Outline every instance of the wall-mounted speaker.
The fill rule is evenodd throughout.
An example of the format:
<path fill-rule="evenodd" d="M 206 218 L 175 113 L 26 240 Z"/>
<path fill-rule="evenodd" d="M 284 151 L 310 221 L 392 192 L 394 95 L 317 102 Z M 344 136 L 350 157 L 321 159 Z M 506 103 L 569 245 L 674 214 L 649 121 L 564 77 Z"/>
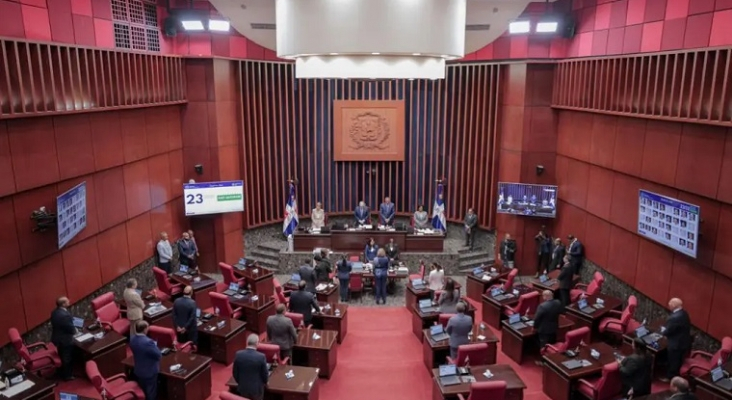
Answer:
<path fill-rule="evenodd" d="M 179 25 L 179 23 L 177 19 L 169 16 L 164 19 L 163 28 L 164 34 L 169 37 L 173 37 L 177 36 Z"/>

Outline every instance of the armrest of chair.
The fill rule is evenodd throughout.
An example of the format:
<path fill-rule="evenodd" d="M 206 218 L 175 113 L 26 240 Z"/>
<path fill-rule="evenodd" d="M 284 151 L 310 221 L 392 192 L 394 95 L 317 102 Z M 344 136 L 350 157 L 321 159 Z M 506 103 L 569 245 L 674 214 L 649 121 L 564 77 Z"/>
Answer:
<path fill-rule="evenodd" d="M 242 307 L 235 307 L 237 308 L 232 308 L 232 313 L 242 312 Z"/>
<path fill-rule="evenodd" d="M 622 311 L 614 310 L 609 310 L 608 315 L 609 313 L 609 316 L 620 319 L 622 316 Z"/>
<path fill-rule="evenodd" d="M 552 344 L 548 344 L 546 345 L 545 345 L 541 352 L 544 353 L 548 350 L 550 349 L 555 352 L 559 354 L 560 350 Z"/>
<path fill-rule="evenodd" d="M 284 359 L 279 359 L 278 362 L 279 365 L 286 365 L 288 364 L 290 359 L 289 357 L 285 357 Z"/>
<path fill-rule="evenodd" d="M 458 399 L 461 400 L 465 400 L 464 396 L 462 394 L 458 394 Z"/>
<path fill-rule="evenodd" d="M 176 343 L 175 348 L 176 346 L 176 351 L 180 351 L 190 348 L 192 352 L 196 352 L 196 348 L 192 341 L 188 341 L 190 342 L 182 343 L 184 344 Z"/>
<path fill-rule="evenodd" d="M 615 320 L 611 321 L 608 321 L 606 326 L 608 327 L 613 326 L 615 327 L 622 332 L 624 332 L 627 325 L 628 324 L 624 324 L 619 320 Z"/>
<path fill-rule="evenodd" d="M 103 328 L 105 330 L 112 330 L 113 328 L 112 324 L 110 322 L 102 321 L 100 319 L 99 323 Z"/>
<path fill-rule="evenodd" d="M 174 289 L 180 288 L 182 291 L 183 287 L 183 284 L 181 283 L 177 283 L 170 281 L 169 282 L 171 286 L 171 290 Z"/>
<path fill-rule="evenodd" d="M 104 379 L 109 383 L 121 379 L 121 380 L 126 382 L 126 377 L 124 373 L 120 373 Z"/>
<path fill-rule="evenodd" d="M 583 385 L 591 389 L 593 394 L 593 397 L 596 397 L 597 393 L 597 388 L 591 384 L 591 383 L 584 379 L 579 379 L 578 383 L 580 384 L 578 385 Z"/>
<path fill-rule="evenodd" d="M 44 350 L 48 350 L 48 346 L 46 343 L 42 342 L 35 342 L 37 343 L 27 344 L 26 343 L 26 347 L 29 351 L 29 352 L 33 351 L 37 351 L 36 348 L 43 348 Z"/>
<path fill-rule="evenodd" d="M 446 357 L 447 364 L 457 364 L 457 360 L 452 358 L 449 356 Z"/>
<path fill-rule="evenodd" d="M 586 291 L 588 286 L 588 284 L 580 283 L 576 283 L 574 289 L 580 289 Z"/>
<path fill-rule="evenodd" d="M 692 351 L 690 355 L 690 358 L 695 358 L 698 356 L 706 358 L 708 360 L 712 360 L 710 359 L 714 356 L 712 354 L 699 350 L 695 350 L 697 351 Z"/>
<path fill-rule="evenodd" d="M 705 373 L 709 373 L 711 370 L 708 368 L 704 366 L 698 365 L 694 365 L 690 366 L 687 372 L 687 375 L 693 375 L 692 372 L 693 371 L 697 369 L 702 370 L 704 374 Z"/>
<path fill-rule="evenodd" d="M 132 398 L 137 399 L 137 394 L 136 396 L 134 388 L 129 388 L 116 393 L 114 394 L 118 395 L 114 398 L 120 398 L 124 397 L 121 395 L 125 395 L 128 394 L 132 395 Z"/>

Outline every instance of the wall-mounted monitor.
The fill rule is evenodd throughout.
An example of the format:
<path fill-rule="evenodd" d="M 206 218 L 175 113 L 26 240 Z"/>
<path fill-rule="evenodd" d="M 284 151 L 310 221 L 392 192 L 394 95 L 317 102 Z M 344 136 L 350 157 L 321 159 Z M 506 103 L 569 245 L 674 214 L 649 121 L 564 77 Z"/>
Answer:
<path fill-rule="evenodd" d="M 58 243 L 59 250 L 63 247 L 77 235 L 82 230 L 86 227 L 87 223 L 86 194 L 86 182 L 83 182 L 57 197 L 56 210 L 57 208 L 57 221 Z"/>
<path fill-rule="evenodd" d="M 643 236 L 696 259 L 698 249 L 700 213 L 700 207 L 683 201 L 640 189 L 639 193 L 638 218 L 638 233 Z"/>
<path fill-rule="evenodd" d="M 499 182 L 498 187 L 498 195 L 497 212 L 501 213 L 527 216 L 556 218 L 557 193 L 557 186 L 551 185 L 545 185 L 514 183 Z"/>
<path fill-rule="evenodd" d="M 184 194 L 185 210 L 186 216 L 190 216 L 244 211 L 243 190 L 243 181 L 221 181 L 217 182 L 193 183 L 184 185 Z"/>

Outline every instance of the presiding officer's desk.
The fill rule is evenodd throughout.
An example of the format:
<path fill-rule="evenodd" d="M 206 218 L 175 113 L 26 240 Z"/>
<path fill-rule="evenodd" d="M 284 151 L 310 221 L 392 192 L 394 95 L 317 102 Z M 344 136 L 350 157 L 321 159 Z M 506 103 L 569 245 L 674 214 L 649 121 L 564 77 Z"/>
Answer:
<path fill-rule="evenodd" d="M 421 310 L 417 304 L 412 307 L 412 327 L 414 335 L 422 342 L 423 338 L 423 330 L 428 328 L 438 322 L 440 313 L 438 305 L 433 306 L 438 311 L 426 313 Z M 467 301 L 464 301 L 466 308 L 465 314 L 471 317 L 474 323 L 476 322 L 475 317 L 475 307 Z"/>
<path fill-rule="evenodd" d="M 567 317 L 574 321 L 577 328 L 582 327 L 586 327 L 590 328 L 590 336 L 587 340 L 592 342 L 601 340 L 598 327 L 601 320 L 610 314 L 610 310 L 620 310 L 623 304 L 622 300 L 612 296 L 601 294 L 585 296 L 588 307 L 594 306 L 599 298 L 604 302 L 602 309 L 597 309 L 593 307 L 594 311 L 589 314 L 580 310 L 577 302 L 570 304 L 565 308 Z"/>
<path fill-rule="evenodd" d="M 447 363 L 446 358 L 450 353 L 449 338 L 439 341 L 433 340 L 429 328 L 423 330 L 423 359 L 428 372 L 440 365 Z M 469 344 L 487 343 L 489 354 L 487 360 L 488 364 L 495 364 L 496 360 L 497 344 L 499 341 L 491 329 L 482 324 L 474 324 L 472 332 L 469 336 L 470 341 Z"/>
<path fill-rule="evenodd" d="M 600 376 L 603 366 L 610 363 L 616 362 L 614 352 L 624 352 L 621 350 L 616 350 L 604 343 L 592 343 L 592 344 L 580 347 L 579 355 L 573 359 L 578 360 L 586 360 L 590 365 L 570 370 L 563 365 L 564 362 L 572 359 L 563 353 L 549 354 L 543 356 L 544 365 L 543 370 L 542 384 L 544 393 L 553 400 L 569 400 L 573 389 L 578 380 L 592 376 Z M 597 350 L 600 354 L 598 361 L 591 356 L 591 349 Z"/>
<path fill-rule="evenodd" d="M 245 279 L 247 284 L 255 294 L 262 294 L 270 297 L 274 292 L 274 272 L 271 270 L 254 264 L 250 264 L 247 266 L 235 265 L 232 270 L 236 276 Z"/>
<path fill-rule="evenodd" d="M 518 284 L 513 287 L 511 292 L 503 294 L 504 298 L 498 299 L 492 296 L 490 292 L 481 296 L 482 302 L 482 321 L 492 327 L 499 329 L 503 315 L 503 307 L 517 304 L 521 295 L 535 291 L 535 289 L 522 284 Z M 513 295 L 513 290 L 519 291 L 517 295 Z"/>
<path fill-rule="evenodd" d="M 405 231 L 385 231 L 373 229 L 369 230 L 332 230 L 328 233 L 310 233 L 306 231 L 295 231 L 294 238 L 294 251 L 305 251 L 309 252 L 316 248 L 326 248 L 340 252 L 363 252 L 370 238 L 373 238 L 378 246 L 383 248 L 392 238 L 398 247 L 400 252 L 443 252 L 445 235 L 441 233 L 431 234 L 418 234 Z"/>
<path fill-rule="evenodd" d="M 40 377 L 32 373 L 26 373 L 26 380 L 33 385 L 11 396 L 5 395 L 13 390 L 12 387 L 5 389 L 7 390 L 0 391 L 0 394 L 7 396 L 2 398 L 13 400 L 54 400 L 55 398 L 54 389 L 57 384 L 53 382 Z M 29 384 L 24 382 L 20 384 L 25 386 Z"/>
<path fill-rule="evenodd" d="M 172 281 L 183 284 L 185 286 L 191 286 L 193 290 L 193 297 L 197 304 L 197 306 L 203 310 L 212 307 L 212 304 L 208 293 L 215 290 L 217 281 L 213 278 L 201 273 L 194 275 L 185 275 L 181 276 L 176 273 L 172 273 L 168 275 Z"/>
<path fill-rule="evenodd" d="M 313 314 L 312 319 L 313 328 L 331 331 L 335 331 L 337 334 L 337 341 L 339 344 L 343 342 L 348 330 L 348 305 L 340 303 L 327 303 L 319 302 L 320 312 Z"/>
<path fill-rule="evenodd" d="M 227 365 L 233 362 L 236 351 L 246 347 L 246 332 L 245 334 L 246 323 L 238 320 L 219 316 L 214 316 L 208 321 L 199 319 L 197 353 L 211 358 L 215 361 Z M 171 315 L 161 320 L 154 325 L 175 329 Z M 220 322 L 224 322 L 222 326 L 218 326 Z"/>
<path fill-rule="evenodd" d="M 300 366 L 287 365 L 285 366 L 279 366 L 271 372 L 265 391 L 264 400 L 319 400 L 319 383 L 318 378 L 319 372 L 317 368 L 304 367 Z M 230 392 L 237 394 L 237 384 L 232 376 L 227 382 L 227 386 Z M 286 373 L 290 371 L 295 375 L 291 378 L 286 377 Z"/>
<path fill-rule="evenodd" d="M 475 275 L 474 271 L 470 271 L 466 276 L 466 296 L 471 299 L 480 302 L 483 295 L 488 288 L 507 276 L 511 269 L 501 266 L 486 265 L 479 268 L 481 272 Z M 495 268 L 496 272 L 491 272 L 491 268 Z"/>
<path fill-rule="evenodd" d="M 314 329 L 299 329 L 297 340 L 292 349 L 292 361 L 293 365 L 305 366 L 319 369 L 319 377 L 330 378 L 336 366 L 337 360 L 337 347 L 336 342 L 337 332 L 333 331 Z M 314 336 L 316 334 L 320 337 L 316 339 Z"/>
<path fill-rule="evenodd" d="M 523 392 L 526 386 L 510 365 L 500 364 L 493 365 L 475 366 L 470 366 L 470 375 L 474 378 L 475 382 L 502 381 L 506 382 L 505 400 L 523 400 Z M 432 400 L 455 400 L 460 393 L 465 399 L 469 396 L 471 384 L 461 380 L 460 384 L 445 386 L 441 385 L 439 379 L 439 368 L 432 369 L 433 381 Z M 492 373 L 492 378 L 487 378 L 484 374 L 487 369 Z"/>
<path fill-rule="evenodd" d="M 160 362 L 160 369 L 158 381 L 158 399 L 177 400 L 198 400 L 208 398 L 211 394 L 211 358 L 194 353 L 178 352 L 172 352 L 167 355 L 163 356 Z M 130 376 L 132 376 L 134 367 L 134 358 L 131 356 L 122 361 Z M 170 367 L 179 363 L 184 371 L 183 373 L 174 373 L 170 371 Z"/>
<path fill-rule="evenodd" d="M 145 306 L 144 307 L 143 311 L 150 309 L 151 304 L 155 303 L 159 303 L 165 308 L 153 313 L 143 312 L 143 319 L 150 324 L 153 324 L 157 321 L 172 313 L 173 302 L 169 300 L 162 301 L 150 292 L 144 292 L 141 296 Z M 121 308 L 126 310 L 127 306 L 126 302 L 123 297 L 122 299 L 116 300 Z"/>
<path fill-rule="evenodd" d="M 537 331 L 533 327 L 528 325 L 522 329 L 517 329 L 511 326 L 507 320 L 502 320 L 502 352 L 517 363 L 521 364 L 526 356 L 540 353 Z M 557 342 L 564 342 L 565 333 L 574 327 L 574 322 L 563 315 L 559 315 L 559 328 L 557 332 Z M 530 319 L 533 321 L 535 315 L 529 315 Z"/>
<path fill-rule="evenodd" d="M 233 309 L 241 306 L 243 318 L 247 323 L 247 330 L 257 333 L 262 333 L 266 332 L 266 321 L 268 317 L 275 314 L 275 306 L 273 298 L 271 295 L 267 296 L 262 295 L 258 297 L 256 301 L 251 301 L 251 298 L 247 296 L 238 299 L 232 296 L 229 296 L 229 301 Z"/>
<path fill-rule="evenodd" d="M 652 376 L 654 376 L 658 373 L 661 366 L 665 367 L 667 363 L 667 340 L 665 336 L 660 336 L 657 342 L 657 347 L 647 344 L 646 343 L 646 348 L 651 356 L 652 358 Z M 651 332 L 660 332 L 661 327 L 665 324 L 665 319 L 660 318 L 649 322 L 651 323 L 646 324 L 647 329 Z M 632 350 L 632 342 L 636 337 L 635 332 L 623 334 L 623 346 L 627 348 L 627 352 Z"/>
<path fill-rule="evenodd" d="M 696 389 L 695 389 L 698 400 L 728 400 L 732 399 L 732 391 L 728 391 L 712 382 L 710 373 L 707 373 L 695 379 Z M 728 374 L 732 375 L 732 362 L 728 362 L 722 367 Z"/>
<path fill-rule="evenodd" d="M 87 361 L 95 361 L 102 376 L 110 376 L 125 372 L 121 363 L 126 357 L 127 338 L 112 330 L 103 333 L 105 334 L 100 339 L 92 338 L 83 342 L 74 339 L 73 373 L 77 376 L 87 378 L 85 367 Z M 84 320 L 83 334 L 89 333 L 93 335 L 104 331 L 101 329 L 90 331 L 87 327 L 95 323 L 93 320 Z"/>

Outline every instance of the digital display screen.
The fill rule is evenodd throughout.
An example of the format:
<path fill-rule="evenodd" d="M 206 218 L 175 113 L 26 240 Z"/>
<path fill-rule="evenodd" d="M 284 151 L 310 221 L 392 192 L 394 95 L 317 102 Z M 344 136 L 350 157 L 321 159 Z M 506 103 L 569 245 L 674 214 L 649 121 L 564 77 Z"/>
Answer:
<path fill-rule="evenodd" d="M 543 185 L 499 182 L 498 187 L 498 195 L 497 212 L 500 213 L 540 217 L 556 218 L 557 194 L 557 186 L 551 185 Z"/>
<path fill-rule="evenodd" d="M 698 248 L 698 236 L 700 216 L 700 207 L 683 201 L 640 189 L 639 195 L 638 222 L 638 233 L 643 236 L 696 259 Z"/>
<path fill-rule="evenodd" d="M 87 226 L 86 189 L 86 182 L 83 182 L 57 197 L 57 221 L 58 243 L 59 250 L 69 242 L 82 230 Z"/>
<path fill-rule="evenodd" d="M 185 210 L 186 216 L 213 214 L 244 211 L 243 190 L 243 181 L 223 181 L 219 182 L 193 183 L 184 185 L 184 194 Z"/>

